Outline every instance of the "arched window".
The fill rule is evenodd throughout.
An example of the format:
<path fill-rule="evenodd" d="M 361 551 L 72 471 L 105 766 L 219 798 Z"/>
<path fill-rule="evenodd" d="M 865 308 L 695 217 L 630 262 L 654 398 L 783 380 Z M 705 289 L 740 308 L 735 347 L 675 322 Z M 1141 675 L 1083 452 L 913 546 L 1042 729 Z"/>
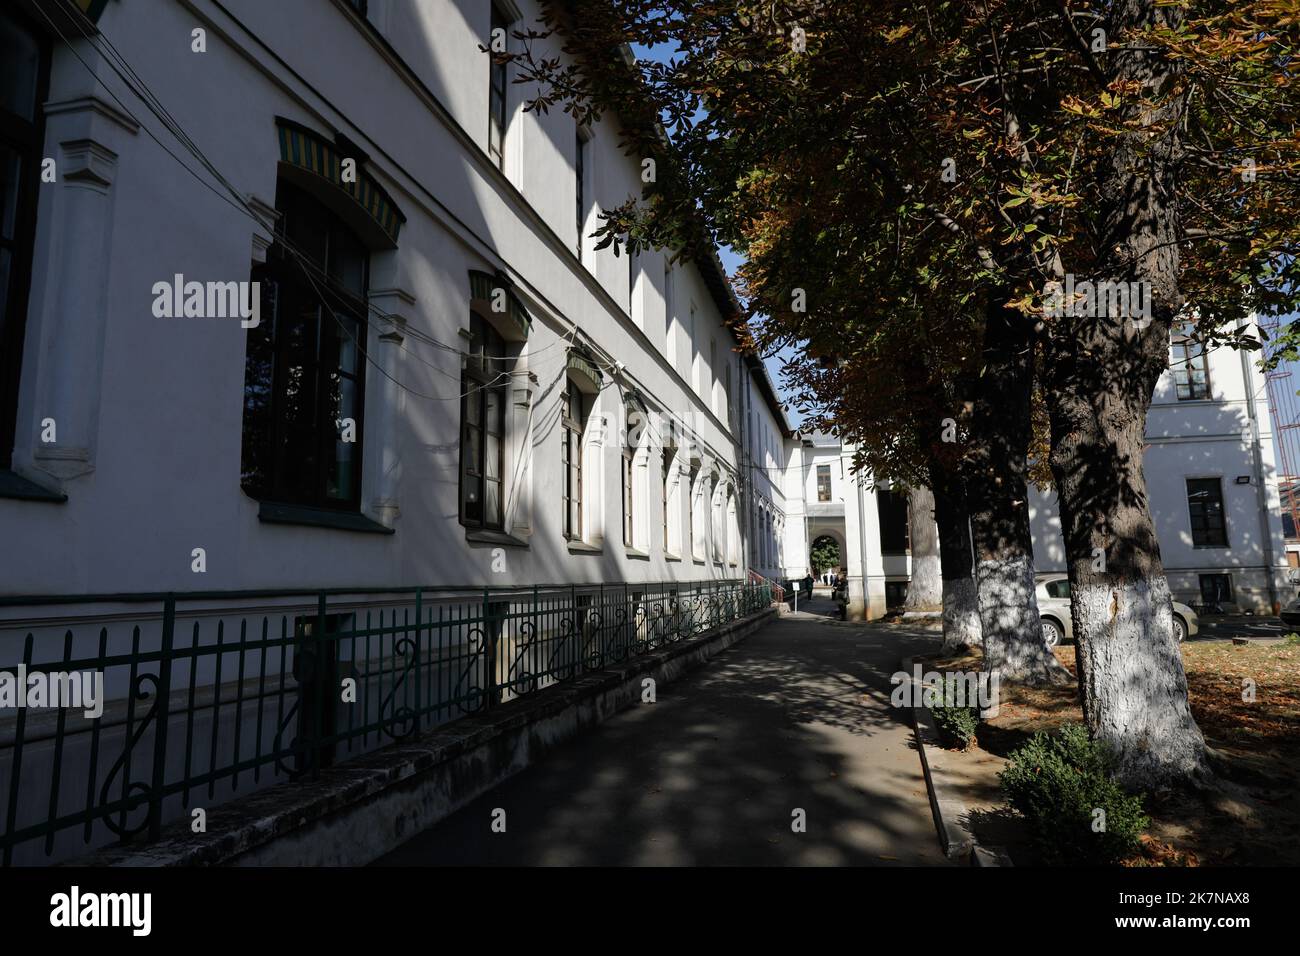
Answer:
<path fill-rule="evenodd" d="M 277 185 L 276 208 L 281 218 L 265 263 L 255 268 L 252 279 L 260 284 L 261 322 L 248 330 L 244 397 L 242 487 L 256 500 L 338 510 L 360 511 L 369 250 L 346 223 L 306 191 L 282 179 Z"/>
<path fill-rule="evenodd" d="M 634 465 L 636 450 L 629 444 L 625 443 L 622 450 L 621 484 L 622 494 L 623 542 L 625 546 L 630 548 L 634 546 L 635 515 L 635 494 Z"/>
<path fill-rule="evenodd" d="M 462 376 L 460 496 L 460 521 L 467 527 L 503 531 L 504 514 L 503 493 L 505 421 L 508 369 L 507 345 L 501 335 L 479 315 L 471 313 L 469 343 L 462 364 Z"/>
<path fill-rule="evenodd" d="M 704 559 L 704 519 L 701 514 L 704 497 L 704 482 L 700 475 L 700 466 L 692 464 L 689 474 L 688 495 L 689 493 L 688 514 L 689 519 L 688 534 L 692 559 L 699 561 Z"/>

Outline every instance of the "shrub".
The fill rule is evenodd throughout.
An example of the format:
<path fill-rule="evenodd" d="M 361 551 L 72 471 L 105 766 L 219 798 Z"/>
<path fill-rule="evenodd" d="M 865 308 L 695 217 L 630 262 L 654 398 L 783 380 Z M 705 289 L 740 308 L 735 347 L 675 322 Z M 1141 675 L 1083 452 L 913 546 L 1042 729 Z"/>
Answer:
<path fill-rule="evenodd" d="M 1137 850 L 1139 835 L 1151 823 L 1142 810 L 1142 795 L 1128 795 L 1111 778 L 1115 759 L 1106 744 L 1089 739 L 1085 728 L 1075 723 L 1063 726 L 1055 737 L 1039 731 L 1030 741 L 1013 752 L 999 778 L 1011 806 L 1026 817 L 1045 862 L 1052 864 L 1108 864 L 1117 862 Z M 1094 830 L 1098 809 L 1104 810 L 1104 829 Z"/>
<path fill-rule="evenodd" d="M 1300 646 L 1300 634 L 1291 631 L 1281 642 L 1283 646 Z"/>
<path fill-rule="evenodd" d="M 943 701 L 931 704 L 929 708 L 934 717 L 941 743 L 945 747 L 954 748 L 965 751 L 975 739 L 979 721 L 978 710 L 967 706 L 957 706 L 955 688 L 946 684 L 942 692 Z"/>

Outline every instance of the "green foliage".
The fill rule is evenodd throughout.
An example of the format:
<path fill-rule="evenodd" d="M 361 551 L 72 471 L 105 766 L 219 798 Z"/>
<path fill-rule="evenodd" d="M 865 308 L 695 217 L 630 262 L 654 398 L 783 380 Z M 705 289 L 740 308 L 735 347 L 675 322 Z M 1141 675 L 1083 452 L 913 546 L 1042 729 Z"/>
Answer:
<path fill-rule="evenodd" d="M 1011 806 L 1027 817 L 1044 860 L 1051 864 L 1114 864 L 1136 850 L 1140 834 L 1150 823 L 1142 808 L 1142 795 L 1127 795 L 1111 778 L 1115 759 L 1104 743 L 1090 740 L 1083 725 L 1067 724 L 1054 737 L 1039 731 L 1028 743 L 1014 751 L 999 778 Z M 1105 811 L 1104 828 L 1097 832 L 1098 809 Z"/>
<path fill-rule="evenodd" d="M 1289 647 L 1300 646 L 1300 634 L 1291 631 L 1282 641 L 1281 644 Z"/>
<path fill-rule="evenodd" d="M 943 703 L 932 703 L 929 709 L 934 717 L 940 736 L 940 741 L 944 746 L 966 751 L 975 740 L 979 721 L 978 710 L 964 705 L 958 706 L 955 701 L 956 687 L 945 684 L 943 691 Z"/>
<path fill-rule="evenodd" d="M 828 569 L 838 569 L 841 565 L 841 558 L 838 543 L 832 538 L 827 536 L 818 538 L 814 543 L 810 553 L 810 562 L 814 570 L 814 574 L 819 574 Z"/>

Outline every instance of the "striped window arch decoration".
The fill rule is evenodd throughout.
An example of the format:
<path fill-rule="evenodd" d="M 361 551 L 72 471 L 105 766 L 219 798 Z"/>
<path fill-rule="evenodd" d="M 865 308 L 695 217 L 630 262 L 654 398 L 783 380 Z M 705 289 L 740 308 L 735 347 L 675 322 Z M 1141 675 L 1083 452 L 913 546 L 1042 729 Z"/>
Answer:
<path fill-rule="evenodd" d="M 399 232 L 406 219 L 383 188 L 362 167 L 364 157 L 358 157 L 355 181 L 345 181 L 343 177 L 343 160 L 348 158 L 336 144 L 307 128 L 284 118 L 276 118 L 280 161 L 323 179 L 350 197 L 384 234 L 394 247 L 397 243 Z"/>

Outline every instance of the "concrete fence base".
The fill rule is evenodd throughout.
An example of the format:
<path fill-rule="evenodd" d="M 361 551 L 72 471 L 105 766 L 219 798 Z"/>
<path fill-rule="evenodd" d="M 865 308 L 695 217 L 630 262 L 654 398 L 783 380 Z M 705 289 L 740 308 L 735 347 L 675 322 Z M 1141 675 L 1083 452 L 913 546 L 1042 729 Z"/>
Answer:
<path fill-rule="evenodd" d="M 216 807 L 207 812 L 206 833 L 193 833 L 189 821 L 166 828 L 160 840 L 147 844 L 108 848 L 76 861 L 74 865 L 111 866 L 245 865 L 256 866 L 354 866 L 369 863 L 425 830 L 532 763 L 559 744 L 642 699 L 643 680 L 650 678 L 663 685 L 755 632 L 777 615 L 775 609 L 767 609 L 684 642 L 633 658 L 619 666 L 584 675 L 322 771 L 318 779 L 284 783 Z"/>

